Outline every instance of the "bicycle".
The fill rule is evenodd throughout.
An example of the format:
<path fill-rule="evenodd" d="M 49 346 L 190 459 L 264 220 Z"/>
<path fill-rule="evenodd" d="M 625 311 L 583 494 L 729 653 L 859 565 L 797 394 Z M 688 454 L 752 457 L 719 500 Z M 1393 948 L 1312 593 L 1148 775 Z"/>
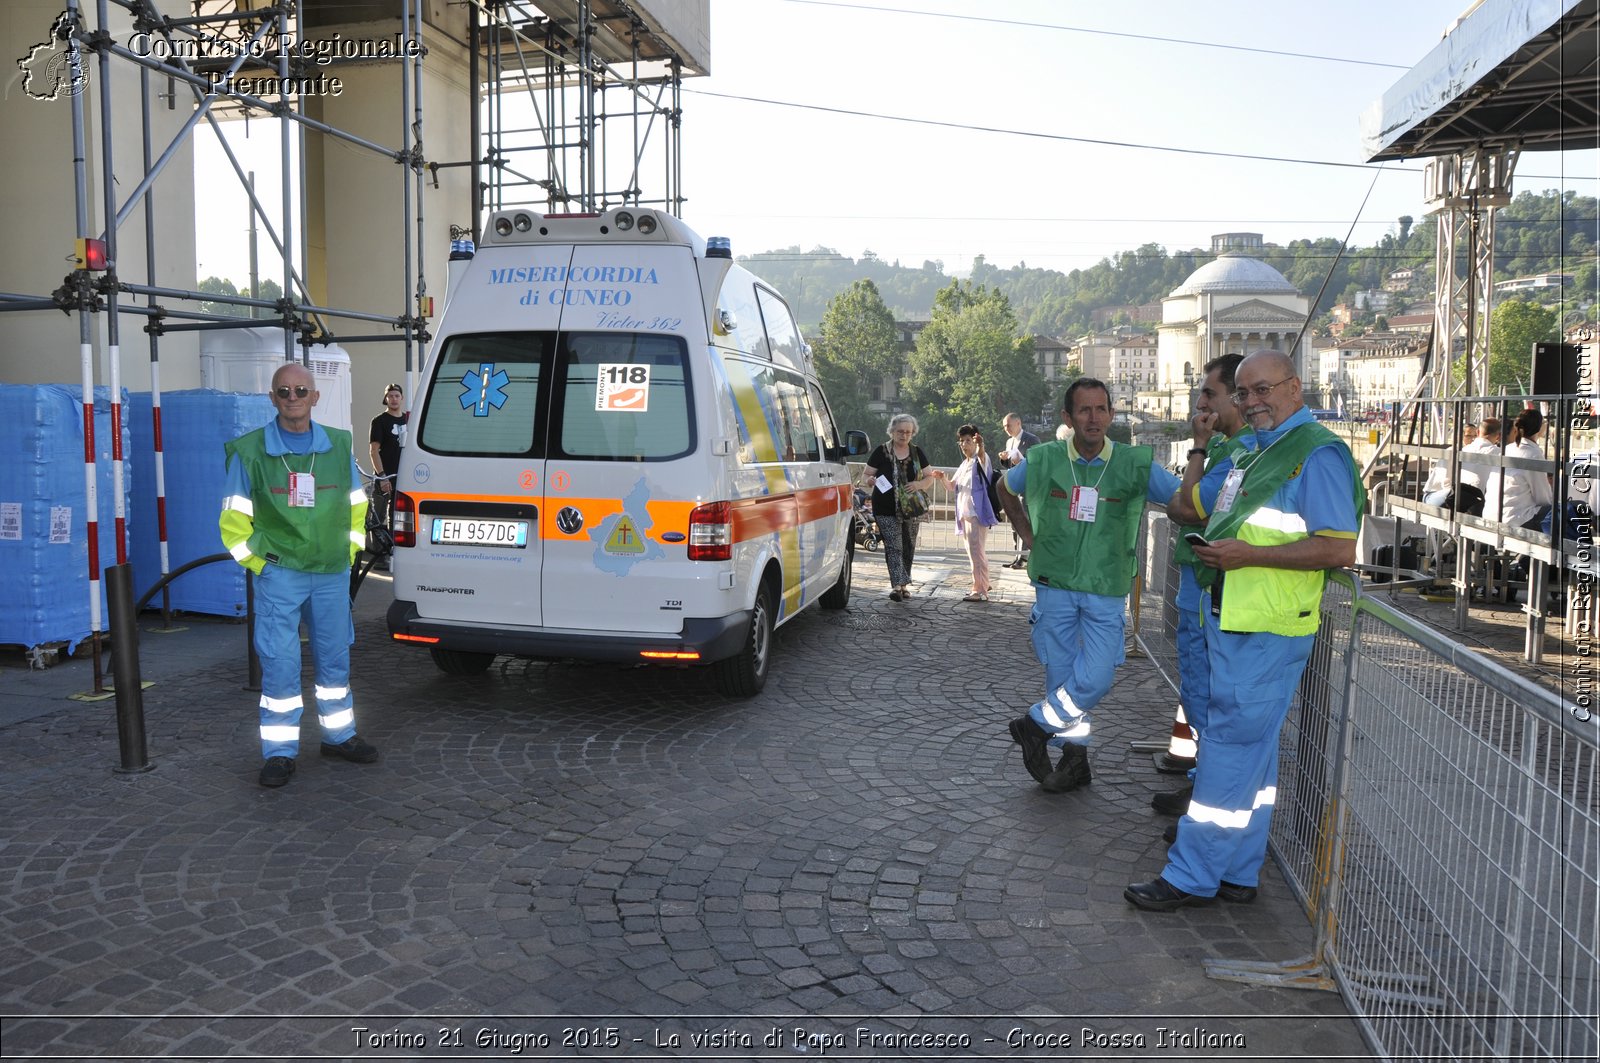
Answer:
<path fill-rule="evenodd" d="M 388 500 L 376 486 L 378 482 L 389 481 L 393 490 L 394 475 L 370 476 L 363 471 L 361 475 L 368 500 L 365 523 L 365 542 L 362 549 L 358 551 L 351 568 L 350 597 L 353 604 L 362 581 L 379 561 L 385 562 L 386 567 L 393 553 L 394 541 L 386 516 L 389 511 Z"/>

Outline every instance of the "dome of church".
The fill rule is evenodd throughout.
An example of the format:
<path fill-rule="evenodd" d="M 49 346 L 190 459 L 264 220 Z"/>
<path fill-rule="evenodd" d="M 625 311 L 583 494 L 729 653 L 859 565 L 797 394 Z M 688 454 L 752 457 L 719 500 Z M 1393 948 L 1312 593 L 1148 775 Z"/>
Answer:
<path fill-rule="evenodd" d="M 1260 260 L 1238 255 L 1224 255 L 1198 269 L 1181 285 L 1172 292 L 1170 297 L 1193 295 L 1206 292 L 1221 293 L 1300 293 L 1276 268 Z"/>

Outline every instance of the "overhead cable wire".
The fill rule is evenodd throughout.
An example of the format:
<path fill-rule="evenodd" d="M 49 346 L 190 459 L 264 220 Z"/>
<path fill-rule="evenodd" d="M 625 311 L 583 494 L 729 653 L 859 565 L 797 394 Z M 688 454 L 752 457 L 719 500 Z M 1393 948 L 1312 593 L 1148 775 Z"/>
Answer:
<path fill-rule="evenodd" d="M 1408 65 L 1239 45 L 1158 36 L 1046 23 L 860 4 L 839 3 L 834 0 L 786 0 L 791 3 L 865 11 L 957 20 L 1036 29 L 1046 29 L 1151 42 L 1174 44 L 1292 58 L 1403 70 L 1411 69 Z"/>
<path fill-rule="evenodd" d="M 701 96 L 842 115 L 968 131 L 983 132 L 1048 140 L 1240 160 L 1273 162 L 1365 170 L 1370 170 L 1370 164 L 1263 155 L 1090 138 L 1000 127 L 912 117 L 710 91 L 685 87 L 682 92 Z M 1421 170 L 1387 166 L 1385 173 L 1421 173 Z"/>

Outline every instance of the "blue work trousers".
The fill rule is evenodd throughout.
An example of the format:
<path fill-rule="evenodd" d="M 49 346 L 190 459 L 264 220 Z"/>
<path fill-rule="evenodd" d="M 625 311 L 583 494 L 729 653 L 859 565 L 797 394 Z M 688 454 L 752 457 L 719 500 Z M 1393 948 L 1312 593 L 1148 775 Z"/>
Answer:
<path fill-rule="evenodd" d="M 301 651 L 299 629 L 303 620 L 308 630 L 315 663 L 315 692 L 323 741 L 337 745 L 354 736 L 356 730 L 349 681 L 349 650 L 354 638 L 348 572 L 306 573 L 270 564 L 255 580 L 255 647 L 261 663 L 260 735 L 263 758 L 297 756 L 299 740 L 299 722 L 303 706 Z"/>
<path fill-rule="evenodd" d="M 1092 710 L 1112 687 L 1116 667 L 1125 660 L 1125 599 L 1035 584 L 1036 602 L 1030 617 L 1033 647 L 1045 671 L 1047 697 L 1029 710 L 1036 723 L 1052 734 L 1049 744 L 1058 747 L 1068 743 L 1090 745 Z"/>
<path fill-rule="evenodd" d="M 1210 608 L 1210 591 L 1199 588 L 1192 565 L 1181 565 L 1180 570 L 1180 587 L 1176 599 L 1177 619 L 1175 640 L 1179 675 L 1179 694 L 1185 720 L 1197 736 L 1205 726 L 1210 696 L 1210 665 L 1201 624 L 1201 611 Z"/>
<path fill-rule="evenodd" d="M 1190 893 L 1213 897 L 1221 881 L 1244 886 L 1257 886 L 1266 851 L 1276 791 L 1280 732 L 1313 647 L 1315 636 L 1284 636 L 1268 633 L 1236 633 L 1219 630 L 1216 618 L 1202 613 L 1203 634 L 1210 659 L 1210 693 L 1194 778 L 1194 792 L 1162 875 L 1172 886 Z"/>

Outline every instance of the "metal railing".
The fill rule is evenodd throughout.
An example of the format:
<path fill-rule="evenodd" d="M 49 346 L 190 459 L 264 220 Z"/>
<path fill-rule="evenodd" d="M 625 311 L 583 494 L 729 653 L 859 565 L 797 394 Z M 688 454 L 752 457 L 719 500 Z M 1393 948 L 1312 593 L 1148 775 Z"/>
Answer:
<path fill-rule="evenodd" d="M 1315 926 L 1314 953 L 1278 964 L 1209 961 L 1212 977 L 1340 991 L 1373 1049 L 1387 1058 L 1590 1060 L 1600 1057 L 1600 726 L 1594 716 L 1594 672 L 1576 677 L 1571 701 L 1547 692 L 1364 592 L 1345 572 L 1330 578 L 1314 650 L 1280 740 L 1280 769 L 1270 850 Z M 1145 574 L 1157 602 L 1170 600 L 1176 577 L 1165 515 L 1151 516 Z M 1145 625 L 1138 637 L 1176 690 L 1175 615 Z"/>

